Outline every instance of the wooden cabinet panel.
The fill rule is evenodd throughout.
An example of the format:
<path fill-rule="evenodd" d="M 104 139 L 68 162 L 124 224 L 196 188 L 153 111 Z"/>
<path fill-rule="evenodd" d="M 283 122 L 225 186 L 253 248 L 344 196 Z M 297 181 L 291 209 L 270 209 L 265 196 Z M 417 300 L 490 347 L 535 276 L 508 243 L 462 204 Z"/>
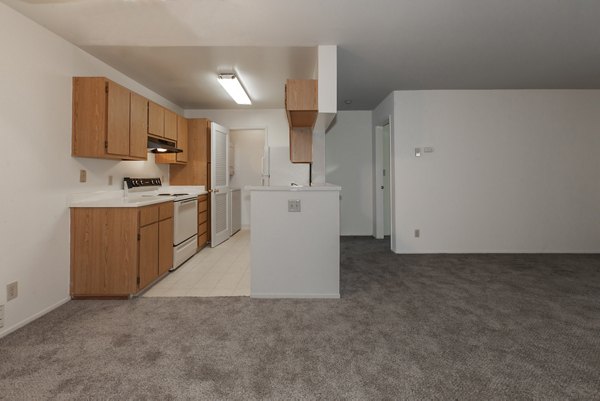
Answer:
<path fill-rule="evenodd" d="M 288 79 L 286 83 L 286 109 L 290 111 L 318 111 L 318 80 L 296 80 Z"/>
<path fill-rule="evenodd" d="M 140 208 L 71 208 L 71 296 L 76 297 L 127 297 L 145 288 L 173 266 L 173 201 Z"/>
<path fill-rule="evenodd" d="M 207 205 L 207 201 L 206 199 L 202 200 L 199 197 L 198 205 L 198 209 L 199 213 L 202 212 L 206 211 L 208 209 Z"/>
<path fill-rule="evenodd" d="M 177 114 L 167 109 L 164 109 L 164 137 L 171 140 L 176 141 L 177 139 Z"/>
<path fill-rule="evenodd" d="M 208 230 L 208 226 L 206 221 L 204 222 L 199 224 L 198 227 L 198 235 L 206 234 Z"/>
<path fill-rule="evenodd" d="M 294 163 L 312 163 L 312 128 L 290 128 L 290 160 Z"/>
<path fill-rule="evenodd" d="M 105 145 L 106 137 L 106 118 L 107 113 L 106 90 L 106 79 L 97 77 L 73 77 L 72 112 L 73 116 L 72 127 L 72 156 L 79 157 L 106 157 Z"/>
<path fill-rule="evenodd" d="M 207 233 L 203 233 L 205 234 L 199 234 L 198 237 L 198 248 L 202 248 L 203 247 L 207 244 L 208 240 L 208 236 Z"/>
<path fill-rule="evenodd" d="M 137 237 L 138 231 L 138 218 L 136 209 L 128 208 L 73 208 L 71 212 L 71 275 L 70 292 L 73 297 L 82 296 L 126 296 L 136 292 L 137 287 L 138 245 Z"/>
<path fill-rule="evenodd" d="M 173 265 L 173 218 L 168 218 L 170 219 L 163 220 L 158 223 L 159 227 L 159 260 L 158 275 L 161 275 L 167 272 Z"/>
<path fill-rule="evenodd" d="M 155 162 L 159 164 L 183 164 L 187 163 L 188 157 L 188 123 L 186 119 L 178 115 L 177 116 L 177 139 L 176 143 L 178 148 L 183 151 L 179 153 L 155 154 Z"/>
<path fill-rule="evenodd" d="M 156 223 L 140 228 L 139 233 L 139 289 L 143 289 L 158 277 L 159 255 L 159 224 Z"/>
<path fill-rule="evenodd" d="M 129 156 L 130 99 L 130 91 L 125 88 L 108 80 L 107 121 L 107 129 L 106 152 L 114 155 Z"/>
<path fill-rule="evenodd" d="M 208 187 L 207 171 L 210 149 L 207 145 L 209 144 L 210 130 L 210 121 L 206 119 L 192 119 L 188 121 L 188 160 L 185 165 L 170 165 L 170 185 L 203 185 Z"/>
<path fill-rule="evenodd" d="M 202 211 L 204 212 L 199 212 L 198 217 L 198 224 L 206 223 L 208 221 L 207 212 L 208 211 Z"/>
<path fill-rule="evenodd" d="M 148 134 L 153 135 L 159 137 L 164 137 L 164 127 L 165 117 L 164 108 L 155 103 L 150 101 L 148 108 Z"/>
<path fill-rule="evenodd" d="M 312 130 L 316 121 L 318 110 L 318 80 L 287 80 L 285 93 L 286 97 L 286 109 L 290 131 L 290 160 L 294 163 L 312 163 Z"/>
<path fill-rule="evenodd" d="M 146 206 L 139 209 L 139 214 L 140 226 L 145 226 L 157 222 L 159 218 L 159 206 L 155 205 L 150 206 Z"/>
<path fill-rule="evenodd" d="M 188 160 L 188 120 L 180 116 L 177 116 L 177 147 L 183 151 L 176 154 L 176 158 L 178 162 L 186 163 Z"/>
<path fill-rule="evenodd" d="M 173 217 L 174 207 L 174 203 L 172 202 L 166 202 L 158 205 L 159 211 L 159 215 L 157 219 L 162 220 Z"/>
<path fill-rule="evenodd" d="M 141 96 L 131 91 L 130 106 L 130 121 L 129 134 L 130 136 L 129 151 L 130 156 L 145 160 L 147 159 L 147 143 L 148 121 L 148 100 Z"/>
<path fill-rule="evenodd" d="M 145 160 L 147 156 L 146 150 L 147 122 L 148 114 L 147 110 L 146 99 L 115 83 L 103 77 L 73 77 L 73 86 L 72 156 L 128 160 Z"/>

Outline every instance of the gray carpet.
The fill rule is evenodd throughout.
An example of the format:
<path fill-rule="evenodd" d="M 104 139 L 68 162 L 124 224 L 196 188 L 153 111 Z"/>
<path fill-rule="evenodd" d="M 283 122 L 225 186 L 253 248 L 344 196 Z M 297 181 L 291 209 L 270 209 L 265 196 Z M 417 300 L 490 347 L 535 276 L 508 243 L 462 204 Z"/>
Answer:
<path fill-rule="evenodd" d="M 0 341 L 0 400 L 61 400 L 112 399 L 116 400 L 229 399 L 298 399 L 531 400 L 600 399 L 600 255 L 395 255 L 388 251 L 386 242 L 365 238 L 342 239 L 342 300 L 254 300 L 247 298 L 146 298 L 129 301 L 72 301 Z"/>

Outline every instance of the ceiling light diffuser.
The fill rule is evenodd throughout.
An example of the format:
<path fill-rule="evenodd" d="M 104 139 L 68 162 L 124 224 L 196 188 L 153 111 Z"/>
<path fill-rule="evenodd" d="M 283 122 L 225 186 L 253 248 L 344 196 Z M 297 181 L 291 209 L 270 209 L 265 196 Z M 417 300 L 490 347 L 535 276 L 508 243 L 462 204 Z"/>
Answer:
<path fill-rule="evenodd" d="M 240 82 L 234 74 L 218 74 L 218 81 L 233 99 L 237 104 L 250 105 L 251 101 L 248 95 L 244 89 Z"/>

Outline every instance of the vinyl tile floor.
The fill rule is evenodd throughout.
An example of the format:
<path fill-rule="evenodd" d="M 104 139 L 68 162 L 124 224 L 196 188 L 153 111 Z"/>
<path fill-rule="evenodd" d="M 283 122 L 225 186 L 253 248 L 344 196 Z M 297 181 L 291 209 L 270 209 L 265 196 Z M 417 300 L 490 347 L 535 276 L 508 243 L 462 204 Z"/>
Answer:
<path fill-rule="evenodd" d="M 206 247 L 186 262 L 178 269 L 167 276 L 143 294 L 143 297 L 209 297 L 250 296 L 250 230 L 241 230 L 225 242 L 214 248 Z"/>

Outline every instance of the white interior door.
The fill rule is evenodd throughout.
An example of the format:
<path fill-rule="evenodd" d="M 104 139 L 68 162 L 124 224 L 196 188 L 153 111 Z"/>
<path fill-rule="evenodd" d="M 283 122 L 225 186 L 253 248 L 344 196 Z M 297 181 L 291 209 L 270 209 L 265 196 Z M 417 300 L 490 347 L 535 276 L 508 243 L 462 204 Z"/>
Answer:
<path fill-rule="evenodd" d="M 211 247 L 215 247 L 230 237 L 230 229 L 231 213 L 229 205 L 230 204 L 229 175 L 229 130 L 213 122 L 211 125 L 211 181 L 212 188 L 211 197 Z"/>

